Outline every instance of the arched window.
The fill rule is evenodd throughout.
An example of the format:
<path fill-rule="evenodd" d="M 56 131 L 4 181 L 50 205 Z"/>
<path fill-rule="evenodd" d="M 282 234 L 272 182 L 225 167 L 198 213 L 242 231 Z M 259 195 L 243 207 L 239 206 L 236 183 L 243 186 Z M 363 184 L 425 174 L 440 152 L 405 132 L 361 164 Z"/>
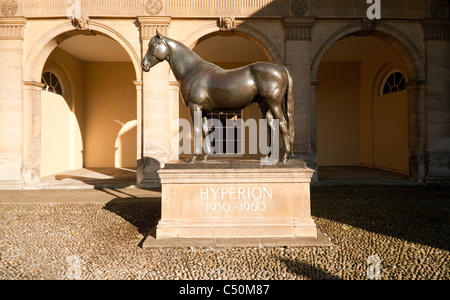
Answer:
<path fill-rule="evenodd" d="M 205 114 L 208 120 L 214 119 L 214 122 L 211 123 L 211 132 L 215 132 L 215 138 L 211 141 L 211 145 L 215 155 L 242 155 L 244 150 L 243 151 L 242 130 L 242 124 L 237 120 L 242 120 L 242 111 L 238 111 L 236 112 L 210 112 Z"/>
<path fill-rule="evenodd" d="M 405 79 L 404 75 L 401 72 L 395 71 L 389 74 L 383 84 L 383 86 L 382 95 L 386 95 L 405 90 L 406 88 Z"/>
<path fill-rule="evenodd" d="M 55 74 L 51 72 L 45 72 L 42 76 L 41 82 L 45 85 L 42 90 L 53 93 L 60 95 L 63 95 L 63 90 L 61 82 Z"/>

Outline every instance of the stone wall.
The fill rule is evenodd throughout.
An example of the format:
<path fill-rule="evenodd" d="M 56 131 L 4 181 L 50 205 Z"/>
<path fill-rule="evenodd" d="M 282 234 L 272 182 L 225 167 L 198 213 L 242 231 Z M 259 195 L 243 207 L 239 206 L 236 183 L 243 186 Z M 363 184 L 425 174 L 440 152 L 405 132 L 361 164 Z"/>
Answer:
<path fill-rule="evenodd" d="M 364 17 L 369 6 L 365 0 L 87 0 L 81 2 L 81 13 L 91 16 L 122 17 L 147 16 L 200 17 L 234 16 L 239 17 L 278 17 L 291 16 L 335 18 L 344 18 Z M 447 1 L 433 0 L 399 0 L 397 1 L 381 1 L 382 7 L 382 17 L 387 18 L 412 18 L 417 19 L 437 17 L 442 18 L 448 18 L 449 14 Z M 57 17 L 66 16 L 68 10 L 75 11 L 78 0 L 14 0 L 5 2 L 11 3 L 6 13 L 28 17 Z"/>

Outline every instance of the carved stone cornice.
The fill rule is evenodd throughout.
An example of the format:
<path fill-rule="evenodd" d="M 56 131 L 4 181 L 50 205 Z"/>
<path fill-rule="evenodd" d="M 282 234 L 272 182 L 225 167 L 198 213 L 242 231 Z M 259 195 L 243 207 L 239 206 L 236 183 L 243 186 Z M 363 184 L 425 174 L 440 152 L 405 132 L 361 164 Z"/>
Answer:
<path fill-rule="evenodd" d="M 12 18 L 0 18 L 0 40 L 23 40 L 24 38 L 24 27 L 26 24 L 26 18 L 20 17 L 14 17 Z"/>
<path fill-rule="evenodd" d="M 156 30 L 157 30 L 163 35 L 167 35 L 168 33 L 168 28 L 171 22 L 171 17 L 167 17 L 163 16 L 165 17 L 138 17 L 141 28 L 141 39 L 150 39 L 154 36 L 156 35 Z"/>
<path fill-rule="evenodd" d="M 446 20 L 445 20 L 428 19 L 423 21 L 425 40 L 445 40 L 449 41 L 450 39 L 450 21 Z"/>
<path fill-rule="evenodd" d="M 286 40 L 304 40 L 311 41 L 312 29 L 316 18 L 284 18 L 284 23 L 286 35 Z"/>

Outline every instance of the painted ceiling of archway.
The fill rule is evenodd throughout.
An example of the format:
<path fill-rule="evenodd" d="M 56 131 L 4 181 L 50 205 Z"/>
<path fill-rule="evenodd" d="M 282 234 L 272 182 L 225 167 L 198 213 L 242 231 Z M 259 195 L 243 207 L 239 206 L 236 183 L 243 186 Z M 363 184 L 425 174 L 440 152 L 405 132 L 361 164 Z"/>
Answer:
<path fill-rule="evenodd" d="M 222 36 L 218 35 L 209 38 L 199 43 L 194 49 L 194 51 L 207 61 L 224 62 L 244 62 L 263 61 L 267 61 L 267 58 L 261 50 L 257 46 L 247 39 L 237 36 Z"/>
<path fill-rule="evenodd" d="M 351 36 L 343 39 L 335 43 L 327 52 L 324 56 L 322 62 L 358 62 L 363 61 L 367 58 L 372 56 L 378 53 L 382 53 L 392 48 L 389 44 L 378 38 L 373 37 L 369 36 L 365 37 L 355 37 Z"/>
<path fill-rule="evenodd" d="M 110 38 L 100 35 L 95 36 L 77 35 L 66 40 L 59 45 L 60 48 L 65 51 L 83 61 L 90 62 L 130 62 L 130 58 L 126 51 L 116 42 Z"/>

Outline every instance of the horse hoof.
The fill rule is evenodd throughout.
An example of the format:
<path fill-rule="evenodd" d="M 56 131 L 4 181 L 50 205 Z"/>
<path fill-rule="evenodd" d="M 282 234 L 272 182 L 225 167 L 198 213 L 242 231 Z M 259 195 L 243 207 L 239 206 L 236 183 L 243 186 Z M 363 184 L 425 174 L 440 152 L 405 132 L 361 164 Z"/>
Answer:
<path fill-rule="evenodd" d="M 205 162 L 208 160 L 208 155 L 203 155 L 205 156 L 201 157 L 200 161 Z"/>
<path fill-rule="evenodd" d="M 197 160 L 197 156 L 193 156 L 193 158 L 192 156 L 188 162 L 189 163 L 195 163 Z"/>

